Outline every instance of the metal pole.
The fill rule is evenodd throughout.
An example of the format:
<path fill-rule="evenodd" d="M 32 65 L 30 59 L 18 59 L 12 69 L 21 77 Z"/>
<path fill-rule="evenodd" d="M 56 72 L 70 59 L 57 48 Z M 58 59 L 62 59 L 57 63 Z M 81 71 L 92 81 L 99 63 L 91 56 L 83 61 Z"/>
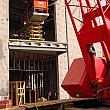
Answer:
<path fill-rule="evenodd" d="M 66 34 L 67 46 L 67 57 L 68 67 L 68 71 L 70 66 L 69 52 L 69 46 L 68 45 L 69 43 L 68 30 L 67 18 L 67 14 L 66 5 L 65 6 L 65 18 L 66 30 Z"/>

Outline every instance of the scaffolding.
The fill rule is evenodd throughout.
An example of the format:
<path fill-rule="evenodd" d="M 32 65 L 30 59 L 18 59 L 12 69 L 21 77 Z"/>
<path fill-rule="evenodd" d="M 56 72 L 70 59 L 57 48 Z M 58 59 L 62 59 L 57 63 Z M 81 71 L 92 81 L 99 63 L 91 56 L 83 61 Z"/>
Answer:
<path fill-rule="evenodd" d="M 43 97 L 49 100 L 57 99 L 58 95 L 57 86 L 58 88 L 57 79 L 57 56 L 55 55 L 45 55 L 27 51 L 26 52 L 14 50 L 10 50 L 10 69 L 10 81 L 25 81 L 25 85 L 26 85 L 25 89 L 26 93 L 26 102 L 31 103 L 36 102 Z"/>

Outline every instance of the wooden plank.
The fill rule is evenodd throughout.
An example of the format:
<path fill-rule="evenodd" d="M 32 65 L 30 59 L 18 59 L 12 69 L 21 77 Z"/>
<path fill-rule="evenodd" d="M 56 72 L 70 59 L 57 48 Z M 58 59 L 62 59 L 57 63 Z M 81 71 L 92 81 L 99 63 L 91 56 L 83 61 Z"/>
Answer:
<path fill-rule="evenodd" d="M 67 103 L 78 101 L 87 100 L 91 100 L 87 98 L 88 99 L 84 98 L 86 99 L 82 98 L 78 99 L 79 98 L 75 98 L 73 99 L 69 99 L 59 100 L 55 100 L 43 102 L 40 102 L 27 104 L 26 105 L 27 108 L 31 108 L 35 106 L 39 107 L 43 107 L 51 105 L 55 105 Z M 91 99 L 92 99 L 92 98 L 91 97 Z"/>
<path fill-rule="evenodd" d="M 31 104 L 31 89 L 29 89 L 29 101 Z"/>
<path fill-rule="evenodd" d="M 14 96 L 13 95 L 15 91 L 15 93 L 16 100 L 15 101 L 16 105 L 25 104 L 25 82 L 23 81 L 10 81 L 11 89 L 11 98 L 12 102 L 14 100 Z M 14 88 L 15 86 L 15 90 L 14 92 Z"/>
<path fill-rule="evenodd" d="M 24 94 L 24 105 L 26 103 L 25 96 L 25 86 L 26 88 L 25 81 L 23 86 Z"/>
<path fill-rule="evenodd" d="M 56 100 L 48 101 L 44 102 L 40 102 L 28 104 L 19 106 L 18 108 L 18 106 L 14 107 L 12 107 L 14 108 L 9 110 L 23 110 L 25 108 L 32 108 L 36 106 L 39 108 L 42 107 L 53 106 L 65 104 L 70 103 L 74 103 L 76 101 L 83 101 L 96 100 L 92 98 L 72 98 L 74 99 L 70 99 Z"/>
<path fill-rule="evenodd" d="M 13 84 L 11 84 L 11 99 L 13 102 Z"/>
<path fill-rule="evenodd" d="M 16 105 L 18 105 L 18 88 L 17 90 L 18 86 L 17 82 L 15 82 L 16 92 Z"/>
<path fill-rule="evenodd" d="M 35 92 L 35 103 L 38 102 L 39 94 L 39 89 L 36 89 Z"/>

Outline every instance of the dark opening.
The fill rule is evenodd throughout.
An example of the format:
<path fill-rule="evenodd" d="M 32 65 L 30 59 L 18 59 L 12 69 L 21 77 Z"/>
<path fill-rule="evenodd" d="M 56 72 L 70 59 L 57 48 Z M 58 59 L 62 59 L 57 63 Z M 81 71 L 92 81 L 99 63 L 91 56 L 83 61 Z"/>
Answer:
<path fill-rule="evenodd" d="M 28 39 L 27 35 L 25 33 L 25 29 L 22 25 L 22 17 L 24 12 L 26 8 L 25 0 L 9 0 L 9 38 L 12 39 Z M 43 38 L 47 41 L 55 41 L 55 12 L 54 14 L 55 10 L 55 7 L 54 2 L 56 1 L 52 0 L 49 0 L 49 8 L 48 6 L 49 17 L 44 21 L 43 28 Z"/>
<path fill-rule="evenodd" d="M 13 102 L 13 105 L 17 105 L 27 103 L 33 103 L 43 99 L 42 98 L 42 97 L 46 99 L 47 100 L 51 100 L 58 99 L 57 76 L 57 55 L 41 54 L 37 52 L 30 51 L 16 50 L 10 50 L 9 53 L 9 70 L 10 90 L 10 98 Z M 25 33 L 26 29 L 25 28 L 27 27 L 22 26 L 22 16 L 26 7 L 25 2 L 25 0 L 9 0 L 9 38 L 12 39 L 18 39 L 27 40 L 29 39 Z M 53 0 L 49 0 L 49 17 L 44 21 L 43 28 L 43 37 L 45 41 L 55 41 L 55 18 L 54 13 L 55 11 L 54 2 Z"/>
<path fill-rule="evenodd" d="M 10 54 L 9 55 L 10 59 L 9 63 L 10 62 L 9 68 L 10 72 L 9 77 L 10 82 L 17 81 L 24 81 L 25 83 L 25 92 L 26 102 L 29 103 L 30 101 L 30 97 L 31 97 L 31 103 L 34 102 L 36 97 L 38 101 L 40 99 L 43 97 L 47 99 L 48 100 L 54 100 L 58 98 L 57 81 L 57 56 L 55 55 L 50 55 L 40 54 L 33 52 L 25 51 L 27 52 L 22 51 L 10 50 Z M 35 91 L 37 91 L 37 98 L 35 95 Z M 29 92 L 31 92 L 31 96 L 29 94 Z M 33 94 L 33 98 L 32 96 Z"/>

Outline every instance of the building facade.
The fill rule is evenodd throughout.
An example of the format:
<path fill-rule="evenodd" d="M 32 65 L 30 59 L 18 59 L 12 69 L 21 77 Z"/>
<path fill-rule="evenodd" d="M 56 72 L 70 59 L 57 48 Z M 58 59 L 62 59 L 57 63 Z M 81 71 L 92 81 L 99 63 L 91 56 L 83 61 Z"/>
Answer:
<path fill-rule="evenodd" d="M 38 81 L 40 77 L 43 77 L 45 82 L 43 82 L 42 82 L 42 78 L 41 78 L 40 83 L 38 86 L 42 83 L 42 87 L 41 86 L 40 91 L 41 96 L 45 96 L 45 98 L 49 99 L 56 99 L 66 99 L 70 98 L 68 94 L 61 88 L 61 84 L 70 66 L 74 59 L 82 57 L 82 56 L 76 36 L 70 19 L 66 7 L 65 9 L 65 4 L 64 0 L 58 0 L 53 2 L 50 0 L 49 9 L 50 18 L 55 20 L 53 20 L 49 25 L 46 21 L 45 23 L 46 37 L 45 36 L 46 42 L 41 42 L 43 41 L 36 42 L 29 40 L 30 41 L 24 40 L 22 40 L 18 38 L 13 40 L 13 38 L 10 38 L 10 30 L 12 31 L 18 24 L 15 23 L 17 18 L 18 19 L 20 18 L 14 16 L 17 11 L 14 11 L 21 8 L 23 9 L 22 2 L 21 3 L 22 0 L 18 3 L 12 0 L 0 0 L 0 8 L 1 12 L 0 17 L 0 65 L 0 100 L 9 99 L 9 85 L 10 81 L 19 81 L 24 79 L 23 74 L 23 73 L 27 74 L 31 74 L 29 75 L 25 76 L 30 78 L 26 79 L 25 78 L 27 84 L 28 83 L 27 79 L 28 80 L 32 82 L 31 87 L 32 85 L 32 90 L 34 90 L 34 83 L 37 83 L 33 81 L 39 76 Z M 101 46 L 96 44 L 96 48 L 98 55 L 102 55 L 102 53 L 99 48 Z M 29 68 L 31 69 L 26 69 L 28 67 L 22 67 L 22 65 L 27 63 L 28 59 L 30 59 Z M 79 14 L 76 15 L 80 18 L 80 10 L 79 12 L 74 12 Z M 42 92 L 44 91 L 43 87 L 45 86 L 45 92 L 43 95 Z M 31 60 L 36 63 L 31 65 Z M 39 67 L 35 67 L 35 69 L 32 69 L 33 65 Z M 54 94 L 54 96 L 50 98 L 49 97 L 49 95 L 51 95 Z M 46 83 L 47 81 L 47 86 L 44 85 L 43 84 Z M 81 25 L 79 22 L 78 26 L 80 27 Z M 32 57 L 37 55 L 37 58 Z M 51 92 L 56 91 L 55 94 Z M 40 66 L 38 66 L 38 63 L 40 63 Z M 47 73 L 47 76 L 43 75 Z M 51 17 L 51 13 L 53 17 L 54 16 L 53 18 Z M 54 44 L 55 48 L 52 47 Z M 27 43 L 31 43 L 31 48 L 30 45 L 30 44 Z M 35 78 L 32 80 L 33 76 Z M 39 68 L 43 68 L 44 69 L 39 69 Z M 45 80 L 47 77 L 46 82 Z M 52 25 L 53 28 L 51 28 Z M 38 74 L 38 76 L 35 75 Z M 15 7 L 18 6 L 17 8 Z M 14 14 L 12 13 L 15 12 Z M 41 45 L 40 47 L 38 46 Z M 57 46 L 59 45 L 60 47 Z M 52 68 L 55 67 L 54 69 Z M 19 74 L 18 76 L 16 75 Z"/>

